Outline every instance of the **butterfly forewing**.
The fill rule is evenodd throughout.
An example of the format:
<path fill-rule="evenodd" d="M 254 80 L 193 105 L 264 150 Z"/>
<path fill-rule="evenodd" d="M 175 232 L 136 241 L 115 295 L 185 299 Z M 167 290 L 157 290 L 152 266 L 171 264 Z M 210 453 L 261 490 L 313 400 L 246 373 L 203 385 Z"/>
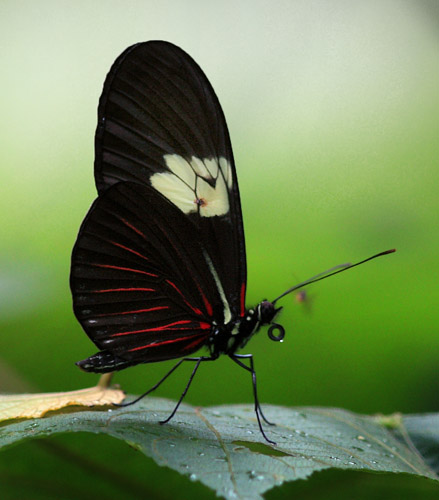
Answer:
<path fill-rule="evenodd" d="M 157 41 L 138 44 L 127 49 L 115 62 L 106 80 L 99 105 L 96 137 L 95 180 L 100 195 L 115 183 L 129 181 L 150 186 L 176 206 L 195 228 L 196 236 L 207 253 L 230 305 L 231 316 L 242 315 L 246 280 L 245 248 L 238 186 L 230 140 L 224 116 L 215 92 L 201 69 L 188 54 L 172 44 Z"/>
<path fill-rule="evenodd" d="M 176 207 L 150 187 L 146 185 L 123 182 L 111 187 L 95 201 L 81 227 L 72 256 L 71 286 L 74 300 L 74 311 L 88 335 L 101 350 L 109 350 L 127 360 L 154 361 L 183 356 L 196 350 L 206 342 L 214 321 L 224 321 L 224 302 L 195 228 Z"/>

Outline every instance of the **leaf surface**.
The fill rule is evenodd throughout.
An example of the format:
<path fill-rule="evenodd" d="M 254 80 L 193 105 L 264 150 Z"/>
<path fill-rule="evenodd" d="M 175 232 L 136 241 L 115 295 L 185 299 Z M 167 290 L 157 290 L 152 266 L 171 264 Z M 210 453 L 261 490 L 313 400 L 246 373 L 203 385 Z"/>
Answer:
<path fill-rule="evenodd" d="M 259 431 L 252 405 L 241 405 L 200 408 L 183 405 L 171 422 L 165 425 L 158 424 L 172 412 L 175 402 L 157 398 L 146 398 L 135 405 L 123 408 L 66 413 L 61 410 L 44 418 L 12 422 L 0 428 L 0 447 L 11 445 L 25 439 L 41 437 L 63 432 L 81 432 L 104 433 L 127 442 L 161 465 L 166 466 L 188 476 L 192 481 L 200 481 L 226 499 L 260 499 L 264 492 L 284 482 L 306 478 L 316 471 L 331 468 L 361 470 L 371 472 L 407 473 L 438 480 L 435 467 L 439 464 L 439 415 L 414 415 L 397 418 L 392 426 L 383 424 L 381 418 L 359 415 L 344 410 L 327 408 L 291 408 L 264 406 L 264 412 L 269 420 L 276 422 L 277 426 L 265 426 L 266 432 L 278 445 L 272 446 L 265 442 Z"/>

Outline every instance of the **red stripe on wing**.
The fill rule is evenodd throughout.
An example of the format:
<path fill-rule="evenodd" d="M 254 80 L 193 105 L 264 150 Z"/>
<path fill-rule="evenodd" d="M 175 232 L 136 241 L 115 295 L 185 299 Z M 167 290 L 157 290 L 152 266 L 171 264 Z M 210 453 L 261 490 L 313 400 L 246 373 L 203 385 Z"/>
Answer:
<path fill-rule="evenodd" d="M 116 288 L 112 289 L 109 289 L 93 290 L 86 293 L 98 293 L 117 292 L 121 292 L 127 291 L 125 292 L 138 291 L 142 291 L 155 292 L 156 290 L 157 289 L 145 288 Z"/>
<path fill-rule="evenodd" d="M 144 233 L 137 228 L 125 219 L 116 215 L 117 218 L 121 221 L 127 226 L 145 239 L 147 239 Z"/>
<path fill-rule="evenodd" d="M 211 325 L 209 323 L 201 322 L 198 323 L 198 327 L 193 325 L 194 322 L 190 320 L 182 320 L 179 321 L 160 326 L 160 327 L 144 329 L 124 332 L 115 333 L 109 336 L 111 337 L 115 337 L 134 334 L 150 332 L 169 331 L 194 330 L 202 329 L 203 330 L 211 329 Z M 180 325 L 187 325 L 188 323 L 193 326 L 183 328 L 179 327 L 175 328 L 175 326 Z"/>
<path fill-rule="evenodd" d="M 242 318 L 245 314 L 245 300 L 246 284 L 244 283 L 242 283 L 241 288 L 240 300 L 241 312 L 241 316 Z"/>
<path fill-rule="evenodd" d="M 129 350 L 128 352 L 139 351 L 137 350 L 147 349 L 153 347 L 157 347 L 168 344 L 173 344 L 187 340 L 188 340 L 188 337 L 183 337 L 175 339 L 169 340 L 168 340 L 152 344 L 148 344 L 143 346 L 136 347 Z M 184 348 L 185 350 L 189 348 L 189 346 L 193 346 L 205 340 L 206 336 L 205 334 L 199 334 L 192 336 L 195 337 L 201 337 L 195 342 L 195 341 L 190 344 Z"/>
<path fill-rule="evenodd" d="M 180 295 L 185 303 L 191 308 L 193 312 L 200 316 L 203 316 L 203 314 L 201 310 L 193 306 L 187 301 L 185 296 L 184 295 L 172 281 L 166 280 L 166 282 L 174 288 Z"/>
<path fill-rule="evenodd" d="M 205 296 L 195 276 L 192 268 L 188 266 L 188 271 L 192 273 L 192 278 L 197 287 L 199 291 L 209 316 L 212 317 L 213 313 L 213 308 L 212 306 Z M 165 236 L 172 247 L 177 253 L 181 258 L 182 261 L 186 260 L 182 256 L 182 252 L 175 244 L 174 239 L 170 236 L 168 231 L 166 227 L 159 223 L 159 228 Z M 183 293 L 178 289 L 176 285 L 168 280 L 166 280 L 181 296 L 185 302 L 195 313 L 199 315 L 204 315 L 198 308 L 194 308 L 186 299 Z"/>
<path fill-rule="evenodd" d="M 165 309 L 169 309 L 169 306 L 159 306 L 157 307 L 150 308 L 146 309 L 143 309 L 128 311 L 117 312 L 104 314 L 100 314 L 96 315 L 96 317 L 100 317 L 115 316 L 120 315 L 135 314 L 149 312 L 161 310 Z"/>
<path fill-rule="evenodd" d="M 97 267 L 113 269 L 117 270 L 133 272 L 142 274 L 157 278 L 158 276 L 159 275 L 140 270 L 136 269 L 123 267 L 112 265 L 100 264 L 96 263 L 92 263 L 91 265 Z"/>
<path fill-rule="evenodd" d="M 207 312 L 210 317 L 212 317 L 213 313 L 213 309 L 211 304 L 210 303 L 207 299 L 200 286 L 197 281 L 197 283 L 196 284 L 205 305 Z"/>
<path fill-rule="evenodd" d="M 184 347 L 185 352 L 186 351 L 189 350 L 193 348 L 198 344 L 205 340 L 205 335 L 201 336 L 201 334 L 200 333 L 200 338 L 197 339 L 192 342 Z"/>
<path fill-rule="evenodd" d="M 141 258 L 146 259 L 144 260 L 149 260 L 149 259 L 140 253 L 132 249 L 114 241 L 109 240 L 105 240 L 107 241 L 111 244 L 113 245 L 121 248 L 136 255 Z"/>

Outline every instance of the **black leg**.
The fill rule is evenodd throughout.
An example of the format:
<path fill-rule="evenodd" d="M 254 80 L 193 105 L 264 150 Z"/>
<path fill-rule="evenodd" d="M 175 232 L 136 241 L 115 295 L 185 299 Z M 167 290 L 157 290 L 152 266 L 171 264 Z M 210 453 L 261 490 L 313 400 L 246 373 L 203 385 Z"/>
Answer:
<path fill-rule="evenodd" d="M 267 420 L 263 413 L 257 394 L 256 371 L 255 373 L 253 355 L 251 354 L 243 355 L 235 354 L 231 356 L 232 360 L 252 374 L 252 379 L 254 394 L 255 402 L 262 417 L 265 422 L 269 425 L 275 426 L 276 424 L 271 422 Z M 235 358 L 250 359 L 250 367 L 248 367 L 244 364 Z"/>
<path fill-rule="evenodd" d="M 136 403 L 158 388 L 183 362 L 184 361 L 189 358 L 184 358 L 179 361 L 162 379 L 151 388 L 147 391 L 132 401 L 131 401 L 127 403 L 119 403 L 121 404 L 114 403 L 114 405 L 120 407 L 124 407 L 132 405 Z"/>
<path fill-rule="evenodd" d="M 251 373 L 252 377 L 253 393 L 254 393 L 255 411 L 259 427 L 262 434 L 266 441 L 272 444 L 276 444 L 273 440 L 268 439 L 262 427 L 260 415 L 266 423 L 270 425 L 276 425 L 267 420 L 263 413 L 258 399 L 257 390 L 257 386 L 256 373 L 254 367 L 253 354 L 238 355 L 240 354 L 234 354 L 229 356 L 233 361 L 243 368 Z M 246 366 L 240 359 L 250 359 L 250 367 Z"/>
<path fill-rule="evenodd" d="M 186 386 L 177 403 L 174 409 L 168 418 L 160 422 L 160 424 L 164 424 L 170 421 L 173 417 L 178 409 L 186 394 L 197 371 L 202 361 L 212 361 L 218 358 L 206 357 L 200 357 L 198 358 L 185 358 L 181 361 L 196 361 L 196 364 L 188 381 Z"/>
<path fill-rule="evenodd" d="M 134 400 L 128 403 L 114 404 L 115 406 L 124 407 L 132 405 L 136 403 L 159 387 L 184 361 L 192 361 L 196 363 L 188 382 L 178 402 L 171 414 L 168 418 L 159 422 L 162 424 L 169 422 L 175 414 L 186 394 L 198 368 L 202 361 L 211 361 L 217 359 L 217 357 L 197 357 L 193 358 L 184 358 L 179 361 L 163 378 L 150 389 Z"/>

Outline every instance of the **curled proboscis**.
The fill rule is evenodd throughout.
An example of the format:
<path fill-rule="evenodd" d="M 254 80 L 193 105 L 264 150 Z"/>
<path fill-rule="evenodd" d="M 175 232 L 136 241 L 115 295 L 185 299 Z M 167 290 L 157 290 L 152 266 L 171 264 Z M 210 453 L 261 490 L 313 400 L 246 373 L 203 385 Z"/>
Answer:
<path fill-rule="evenodd" d="M 284 338 L 285 334 L 285 330 L 283 326 L 275 323 L 272 323 L 268 330 L 268 335 L 271 340 L 276 341 L 282 341 Z M 279 332 L 277 335 L 275 334 L 276 330 Z"/>

